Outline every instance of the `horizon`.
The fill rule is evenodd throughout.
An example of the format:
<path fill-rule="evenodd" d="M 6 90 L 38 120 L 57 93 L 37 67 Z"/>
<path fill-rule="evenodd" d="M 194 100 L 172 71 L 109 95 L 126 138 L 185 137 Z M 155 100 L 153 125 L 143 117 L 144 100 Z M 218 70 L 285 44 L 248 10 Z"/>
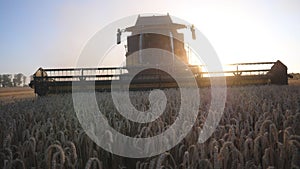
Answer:
<path fill-rule="evenodd" d="M 164 15 L 168 13 L 173 16 L 183 19 L 196 26 L 210 42 L 215 49 L 220 59 L 222 64 L 226 64 L 246 62 L 274 62 L 279 60 L 285 64 L 288 68 L 288 73 L 300 73 L 300 59 L 299 55 L 300 51 L 300 1 L 293 0 L 285 1 L 244 1 L 242 2 L 230 1 L 223 2 L 218 0 L 212 1 L 177 1 L 176 5 L 173 1 L 160 1 L 156 0 L 149 2 L 142 2 L 134 0 L 123 2 L 111 1 L 105 4 L 97 1 L 74 1 L 76 3 L 56 1 L 47 1 L 43 2 L 31 1 L 28 2 L 18 1 L 18 3 L 10 2 L 0 2 L 0 20 L 2 27 L 0 33 L 1 37 L 0 57 L 1 61 L 0 66 L 0 74 L 11 74 L 22 73 L 28 77 L 34 73 L 39 67 L 48 68 L 62 68 L 75 67 L 78 58 L 83 47 L 94 34 L 102 28 L 110 23 L 121 18 L 137 14 L 154 13 L 158 13 Z"/>

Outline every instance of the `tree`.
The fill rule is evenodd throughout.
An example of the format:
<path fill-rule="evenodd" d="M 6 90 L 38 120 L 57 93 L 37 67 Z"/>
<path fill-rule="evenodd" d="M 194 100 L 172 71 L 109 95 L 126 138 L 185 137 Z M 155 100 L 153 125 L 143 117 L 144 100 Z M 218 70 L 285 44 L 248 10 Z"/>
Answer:
<path fill-rule="evenodd" d="M 23 76 L 23 87 L 27 85 L 25 84 L 26 82 L 27 77 L 24 75 Z"/>
<path fill-rule="evenodd" d="M 15 74 L 14 77 L 13 81 L 14 87 L 19 86 L 22 84 L 22 80 L 24 75 L 21 73 L 17 73 L 19 74 Z"/>
<path fill-rule="evenodd" d="M 2 87 L 12 87 L 11 75 L 9 74 L 6 74 L 2 75 Z"/>
<path fill-rule="evenodd" d="M 2 87 L 2 83 L 3 77 L 4 76 L 0 75 L 0 87 Z"/>

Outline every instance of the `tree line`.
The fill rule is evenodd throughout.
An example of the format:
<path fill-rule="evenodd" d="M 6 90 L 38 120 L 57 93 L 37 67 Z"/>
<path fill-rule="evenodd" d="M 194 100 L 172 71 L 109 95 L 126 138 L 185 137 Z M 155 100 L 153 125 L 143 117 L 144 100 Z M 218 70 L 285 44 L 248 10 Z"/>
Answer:
<path fill-rule="evenodd" d="M 17 87 L 24 86 L 22 87 L 29 85 L 25 83 L 28 83 L 26 82 L 27 78 L 24 74 L 20 73 L 16 74 L 0 74 L 0 87 Z"/>
<path fill-rule="evenodd" d="M 291 74 L 293 77 L 293 79 L 298 80 L 300 79 L 300 73 L 291 73 Z"/>

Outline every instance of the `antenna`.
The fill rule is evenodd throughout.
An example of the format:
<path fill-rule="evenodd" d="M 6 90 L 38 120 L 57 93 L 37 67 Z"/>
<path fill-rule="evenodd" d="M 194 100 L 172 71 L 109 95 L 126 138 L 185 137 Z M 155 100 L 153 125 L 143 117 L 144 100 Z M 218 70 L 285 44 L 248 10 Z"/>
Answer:
<path fill-rule="evenodd" d="M 117 31 L 117 44 L 120 44 L 121 42 L 121 36 L 122 32 L 119 28 Z"/>
<path fill-rule="evenodd" d="M 194 25 L 191 25 L 190 29 L 192 33 L 192 39 L 195 40 L 196 38 L 195 28 Z"/>

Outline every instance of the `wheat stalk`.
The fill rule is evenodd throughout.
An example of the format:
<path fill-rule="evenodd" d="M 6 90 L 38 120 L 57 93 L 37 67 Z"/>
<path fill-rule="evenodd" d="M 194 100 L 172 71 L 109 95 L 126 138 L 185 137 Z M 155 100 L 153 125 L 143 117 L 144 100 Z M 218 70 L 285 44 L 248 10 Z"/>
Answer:
<path fill-rule="evenodd" d="M 101 169 L 102 169 L 102 165 L 99 159 L 95 157 L 93 157 L 89 159 L 85 166 L 85 169 L 91 169 L 91 168 L 94 162 L 98 167 L 96 168 Z"/>
<path fill-rule="evenodd" d="M 25 165 L 23 161 L 19 159 L 15 159 L 12 164 L 12 168 L 13 167 L 20 169 L 26 169 Z"/>
<path fill-rule="evenodd" d="M 57 144 L 53 144 L 51 145 L 47 148 L 47 157 L 46 155 L 47 160 L 47 164 L 49 169 L 51 168 L 51 163 L 54 161 L 50 160 L 53 158 L 55 160 L 54 156 L 55 157 L 59 155 L 60 159 L 60 168 L 62 169 L 65 162 L 65 154 L 61 146 Z M 52 155 L 53 149 L 57 150 L 58 151 L 56 156 L 54 152 L 54 155 Z"/>

